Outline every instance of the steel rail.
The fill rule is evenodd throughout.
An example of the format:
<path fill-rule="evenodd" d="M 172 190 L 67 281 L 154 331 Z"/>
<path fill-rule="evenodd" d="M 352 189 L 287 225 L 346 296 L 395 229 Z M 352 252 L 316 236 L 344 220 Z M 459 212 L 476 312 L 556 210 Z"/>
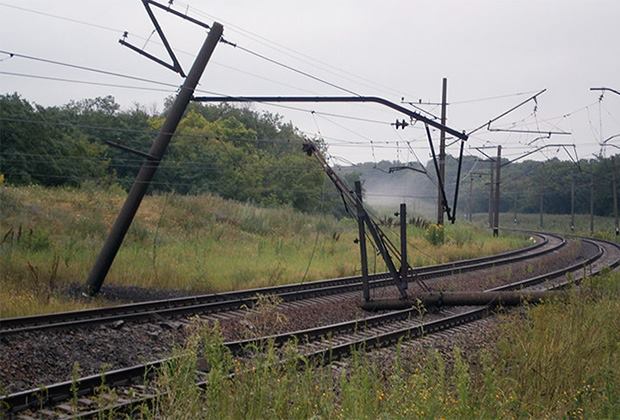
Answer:
<path fill-rule="evenodd" d="M 75 381 L 70 381 L 53 385 L 42 389 L 25 391 L 0 398 L 0 403 L 5 402 L 10 408 L 12 414 L 32 407 L 49 405 L 55 402 L 92 393 L 102 382 L 104 375 L 106 385 L 110 387 L 128 386 L 134 383 L 143 383 L 146 377 L 154 373 L 170 359 L 164 359 L 152 363 L 108 372 L 103 375 L 94 375 Z M 452 327 L 483 318 L 491 313 L 491 307 L 485 306 L 464 313 L 403 328 L 352 341 L 303 355 L 306 359 L 323 363 L 348 355 L 354 348 L 363 348 L 367 349 L 386 346 L 403 338 L 415 338 L 428 333 Z M 300 331 L 248 340 L 224 343 L 234 355 L 240 355 L 248 348 L 256 347 L 265 342 L 270 341 L 277 345 L 293 340 L 300 342 L 314 341 L 332 334 L 359 331 L 382 325 L 393 321 L 410 319 L 418 309 L 406 309 L 361 320 L 350 321 Z M 566 273 L 578 270 L 599 260 L 606 252 L 595 240 L 582 239 L 597 248 L 593 256 L 555 271 L 489 290 L 509 290 L 531 286 L 553 279 L 565 277 Z M 137 404 L 148 403 L 150 398 L 140 398 L 139 400 L 116 404 L 115 409 L 128 409 Z M 611 262 L 600 267 L 594 274 L 599 274 L 605 267 L 616 268 L 620 263 L 620 256 L 616 255 Z M 575 281 L 569 279 L 555 284 L 550 288 L 564 287 Z M 606 241 L 597 241 L 614 248 L 619 255 L 620 248 L 617 244 Z M 76 417 L 83 417 L 84 412 Z"/>
<path fill-rule="evenodd" d="M 350 355 L 353 350 L 360 349 L 366 350 L 375 348 L 384 347 L 394 344 L 404 339 L 415 339 L 434 332 L 440 331 L 479 320 L 492 314 L 492 310 L 489 306 L 485 306 L 437 320 L 430 321 L 415 326 L 380 334 L 367 338 L 360 339 L 354 342 L 349 342 L 305 354 L 303 358 L 311 362 L 325 364 Z M 596 246 L 597 252 L 590 258 L 566 268 L 547 274 L 552 277 L 563 277 L 566 273 L 592 263 L 602 258 L 604 251 L 601 246 L 586 238 L 582 238 Z M 134 401 L 114 405 L 111 412 L 126 412 L 144 404 L 152 405 L 155 400 L 151 396 Z M 538 284 L 546 279 L 541 279 L 542 275 L 513 284 L 500 287 L 506 290 Z M 71 418 L 89 418 L 101 414 L 102 410 L 95 410 L 77 415 Z M 550 287 L 550 289 L 562 288 L 575 283 L 571 280 L 566 280 Z M 620 257 L 616 255 L 615 259 L 606 267 L 615 268 L 620 264 Z M 603 240 L 597 240 L 615 248 L 617 254 L 620 249 L 618 244 Z M 196 385 L 204 389 L 207 385 L 207 381 L 198 381 Z M 593 274 L 599 274 L 604 269 L 602 268 Z M 383 315 L 391 318 L 394 314 Z M 228 347 L 234 351 L 234 346 Z M 407 312 L 411 310 L 398 311 Z"/>
<path fill-rule="evenodd" d="M 92 309 L 22 317 L 0 319 L 0 338 L 26 332 L 83 326 L 120 321 L 148 319 L 154 316 L 168 316 L 202 313 L 210 313 L 236 309 L 254 304 L 257 295 L 277 295 L 285 301 L 290 301 L 360 290 L 362 286 L 361 276 L 348 277 L 311 282 L 242 290 L 217 294 L 212 294 L 145 302 Z M 541 240 L 534 245 L 489 256 L 423 267 L 415 268 L 408 281 L 419 279 L 428 279 L 485 268 L 494 265 L 506 264 L 529 258 L 540 256 L 558 249 L 565 245 L 565 240 L 557 235 L 545 234 L 536 234 Z M 370 276 L 370 286 L 374 288 L 388 286 L 392 283 L 388 273 L 381 273 Z M 544 246 L 549 244 L 550 237 L 561 240 L 558 244 L 541 250 Z"/>

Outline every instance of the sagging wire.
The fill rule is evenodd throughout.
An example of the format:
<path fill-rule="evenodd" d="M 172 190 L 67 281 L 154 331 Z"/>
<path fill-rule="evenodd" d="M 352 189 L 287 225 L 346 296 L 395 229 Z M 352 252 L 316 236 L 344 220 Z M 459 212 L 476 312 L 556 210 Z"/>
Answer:
<path fill-rule="evenodd" d="M 227 43 L 240 50 L 274 64 L 297 73 L 314 80 L 325 84 L 350 94 L 357 96 L 362 96 L 357 93 L 353 91 L 336 84 L 320 78 L 302 70 L 297 69 L 287 64 L 283 63 L 259 53 L 244 47 L 234 44 L 227 42 Z"/>
<path fill-rule="evenodd" d="M 311 115 L 315 125 L 317 129 L 317 132 L 322 139 L 323 137 L 323 136 L 317 120 L 315 115 L 315 111 L 314 110 L 310 112 Z"/>
<path fill-rule="evenodd" d="M 415 102 L 405 101 L 404 99 L 406 98 L 402 97 L 401 99 L 401 103 L 407 104 L 414 108 L 415 109 L 430 116 L 431 118 L 435 120 L 439 120 L 440 118 L 434 114 L 419 106 L 417 106 Z M 416 122 L 412 123 L 415 124 L 415 123 Z"/>
<path fill-rule="evenodd" d="M 313 261 L 317 247 L 320 233 L 319 226 L 317 223 L 316 233 L 314 242 L 311 254 L 302 279 L 301 283 L 305 283 L 311 265 Z M 323 176 L 323 182 L 321 185 L 320 210 L 319 208 L 320 212 L 323 216 L 323 220 L 325 218 L 324 211 L 324 199 L 325 185 L 327 178 L 326 176 Z"/>
<path fill-rule="evenodd" d="M 0 61 L 16 56 L 79 69 L 118 77 L 147 82 L 174 88 L 174 90 L 170 90 L 128 85 L 95 82 L 89 81 L 29 74 L 12 72 L 0 72 L 0 74 L 22 77 L 32 78 L 65 82 L 98 86 L 113 87 L 140 90 L 146 90 L 162 92 L 174 92 L 178 91 L 179 86 L 174 84 L 162 82 L 156 80 L 146 79 L 105 70 L 85 67 L 69 63 L 48 60 L 37 57 L 27 56 L 0 50 L 0 52 L 10 56 Z M 342 114 L 314 111 L 308 109 L 280 104 L 262 102 L 265 105 L 302 112 L 314 112 L 318 115 L 325 115 L 338 118 L 353 120 L 384 125 L 389 125 L 389 122 L 373 119 L 365 118 Z M 244 71 L 244 73 L 275 83 L 290 87 L 291 86 Z M 208 91 L 201 89 L 196 89 L 197 92 L 202 92 L 222 96 L 229 96 L 229 95 Z M 236 70 L 240 70 L 229 66 L 223 66 Z"/>
<path fill-rule="evenodd" d="M 362 96 L 351 90 L 321 78 L 282 62 L 242 46 L 235 42 L 232 42 L 222 37 L 219 41 L 225 44 L 261 59 L 319 82 L 356 96 Z M 165 6 L 153 0 L 145 0 L 145 7 L 147 3 L 155 6 L 204 28 L 208 29 L 211 27 L 203 22 L 174 10 L 170 7 Z M 147 7 L 147 12 L 151 9 Z M 166 43 L 165 39 L 161 40 Z"/>
<path fill-rule="evenodd" d="M 334 66 L 333 65 L 310 56 L 302 52 L 293 49 L 256 33 L 248 30 L 209 14 L 195 7 L 190 7 L 195 14 L 211 19 L 220 21 L 232 29 L 231 30 L 249 38 L 253 41 L 261 44 L 280 53 L 284 54 L 294 59 L 310 65 L 318 69 L 332 74 L 340 78 L 343 78 L 357 84 L 373 88 L 387 89 L 393 93 L 399 95 L 403 92 L 378 83 L 374 81 Z M 347 76 L 353 76 L 356 80 L 350 78 Z M 188 11 L 190 6 L 187 3 Z"/>
<path fill-rule="evenodd" d="M 151 33 L 147 38 L 144 43 L 142 47 L 142 50 L 144 50 L 154 34 L 156 33 L 156 30 L 154 28 Z"/>
<path fill-rule="evenodd" d="M 11 5 L 0 3 L 0 6 L 8 7 L 19 10 L 44 16 L 66 21 L 116 33 L 119 34 L 123 34 L 126 32 L 129 37 L 130 33 L 119 28 L 114 28 L 93 23 L 39 11 Z M 295 86 L 290 85 L 243 70 L 216 62 L 212 60 L 212 64 L 226 68 L 264 80 L 301 91 L 311 93 L 317 93 L 305 89 L 301 89 Z M 181 49 L 177 48 L 178 52 L 188 56 L 195 57 L 195 54 Z M 131 37 L 146 41 L 149 39 L 149 38 L 131 33 Z M 150 41 L 159 46 L 164 46 L 164 44 L 156 41 Z M 224 38 L 223 43 L 229 43 Z M 185 14 L 187 15 L 187 10 Z"/>
<path fill-rule="evenodd" d="M 345 211 L 346 214 L 355 219 L 357 219 L 357 215 L 352 212 L 347 203 L 347 201 L 343 192 L 342 191 L 338 191 L 340 196 L 342 200 Z M 335 160 L 338 158 L 330 154 L 326 151 L 321 152 L 326 156 L 327 160 L 337 161 Z M 350 188 L 347 184 L 347 189 L 351 190 L 350 189 Z M 346 184 L 344 180 L 342 182 Z"/>
<path fill-rule="evenodd" d="M 546 92 L 545 88 L 534 95 L 530 97 L 516 105 L 485 123 L 475 128 L 467 133 L 468 136 L 486 127 L 490 127 L 490 124 L 498 120 L 508 114 L 517 109 L 538 96 Z"/>
<path fill-rule="evenodd" d="M 0 71 L 0 74 L 4 75 L 21 77 L 44 80 L 65 82 L 70 83 L 90 85 L 94 86 L 111 87 L 125 89 L 139 90 L 148 91 L 170 93 L 176 92 L 176 90 L 155 88 L 147 87 L 107 83 L 99 82 L 85 81 L 81 80 L 39 75 L 13 72 Z"/>

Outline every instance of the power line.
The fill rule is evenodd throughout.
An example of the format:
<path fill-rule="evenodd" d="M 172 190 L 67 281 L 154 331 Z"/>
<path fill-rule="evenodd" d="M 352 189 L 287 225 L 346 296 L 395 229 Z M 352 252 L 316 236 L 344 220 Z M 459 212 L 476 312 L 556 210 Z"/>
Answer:
<path fill-rule="evenodd" d="M 67 17 L 45 12 L 40 11 L 23 7 L 12 5 L 0 2 L 0 6 L 6 7 L 39 15 L 44 16 L 50 17 L 61 20 L 79 24 L 87 26 L 95 27 L 100 29 L 123 34 L 124 30 L 103 25 Z"/>
<path fill-rule="evenodd" d="M 356 96 L 362 96 L 357 93 L 351 90 L 313 75 L 302 70 L 296 68 L 284 63 L 266 56 L 267 55 L 262 54 L 236 44 L 231 44 L 236 48 L 240 50 L 262 59 L 271 63 L 292 71 L 314 80 L 325 84 L 345 92 L 352 94 Z"/>
<path fill-rule="evenodd" d="M 322 118 L 334 125 L 349 132 L 350 133 L 355 135 L 368 141 L 373 141 L 370 138 L 362 134 L 361 134 L 354 130 L 348 128 L 334 121 L 333 121 L 325 116 L 322 116 Z"/>
<path fill-rule="evenodd" d="M 117 77 L 139 81 L 165 86 L 172 87 L 178 89 L 179 85 L 168 83 L 158 81 L 137 76 L 133 76 L 111 71 L 105 70 L 69 63 L 33 56 L 12 52 L 4 50 L 0 50 L 0 53 L 15 57 L 27 59 L 71 68 Z"/>
<path fill-rule="evenodd" d="M 360 96 L 358 94 L 348 89 L 312 75 L 310 74 L 278 61 L 244 47 L 238 47 L 236 44 L 228 43 L 242 50 L 253 55 L 290 70 L 324 83 L 349 93 Z M 36 57 L 2 51 L 2 52 L 10 54 L 10 57 L 17 56 L 23 58 L 33 59 L 45 62 L 77 68 L 83 70 L 99 72 L 99 73 L 121 77 L 127 77 L 135 80 L 146 81 L 152 83 L 158 83 L 155 81 L 134 76 L 122 75 L 116 72 L 105 71 L 84 66 L 77 65 Z M 164 84 L 168 86 L 175 86 L 168 84 Z"/>
<path fill-rule="evenodd" d="M 44 122 L 37 120 L 23 118 L 5 117 L 0 116 L 0 120 L 32 123 L 46 123 L 61 126 L 70 126 L 80 128 L 84 128 L 104 130 L 145 133 L 148 134 L 156 134 L 157 130 L 145 130 L 131 129 L 115 127 L 97 126 L 75 123 L 57 122 L 51 123 L 46 121 Z M 380 121 L 339 114 L 329 113 L 325 113 L 318 111 L 314 111 L 306 109 L 294 107 L 290 107 L 291 109 L 312 114 L 322 115 L 326 115 L 334 117 L 380 124 L 385 125 L 389 125 L 389 123 Z"/>
<path fill-rule="evenodd" d="M 134 80 L 142 81 L 155 84 L 172 87 L 178 89 L 178 85 L 119 73 L 106 70 L 83 66 L 75 64 L 15 53 L 3 50 L 0 50 L 0 52 L 12 56 L 39 61 L 72 68 Z M 278 104 L 274 104 L 267 102 L 261 102 L 264 104 L 281 108 L 298 111 L 312 113 L 312 112 L 323 115 L 354 120 L 359 121 L 387 125 L 391 124 L 389 122 L 341 114 L 316 111 L 309 109 L 287 105 Z M 149 90 L 156 90 L 150 88 L 129 86 L 125 85 L 107 84 L 96 82 L 79 81 L 75 79 L 61 78 L 55 78 L 44 76 L 10 72 L 0 72 L 0 74 L 60 81 L 73 83 L 99 85 L 104 86 L 134 89 Z M 231 95 L 200 89 L 195 91 L 223 97 L 228 97 Z"/>
<path fill-rule="evenodd" d="M 121 132 L 150 135 L 158 134 L 156 130 L 147 130 L 116 127 L 101 126 L 68 122 L 53 121 L 45 120 L 36 120 L 24 118 L 6 117 L 0 116 L 0 121 L 21 122 L 42 125 L 61 126 L 75 128 L 79 128 L 115 132 Z M 375 147 L 385 149 L 396 149 L 397 147 L 391 144 L 399 141 L 397 140 L 392 141 L 386 140 L 373 141 L 373 146 L 370 145 L 366 142 L 355 141 L 334 137 L 327 136 L 317 133 L 301 131 L 301 133 L 314 135 L 319 134 L 321 138 L 335 140 L 343 143 L 328 143 L 328 146 L 334 147 Z M 301 139 L 282 139 L 276 138 L 272 139 L 264 138 L 230 138 L 221 138 L 223 140 L 233 142 L 264 143 L 284 144 L 292 141 L 304 141 Z M 204 135 L 196 135 L 175 133 L 174 138 L 192 138 L 203 141 L 207 140 Z M 399 149 L 406 149 L 406 146 L 398 146 Z M 415 149 L 426 150 L 423 146 Z M 217 140 L 221 140 L 219 138 L 213 137 Z"/>
<path fill-rule="evenodd" d="M 340 68 L 333 65 L 281 44 L 256 33 L 243 28 L 207 13 L 188 4 L 184 4 L 197 14 L 222 22 L 232 29 L 231 30 L 240 34 L 260 44 L 300 61 L 310 65 L 318 69 L 328 72 L 338 77 L 349 80 L 356 83 L 370 87 L 377 87 L 388 90 L 402 97 L 402 91 L 394 89 Z M 356 81 L 351 79 L 343 75 L 348 75 L 359 80 Z M 315 64 L 320 62 L 321 66 Z M 366 83 L 360 83 L 361 80 Z M 184 3 L 178 2 L 179 5 Z"/>
<path fill-rule="evenodd" d="M 466 134 L 470 135 L 478 131 L 486 126 L 490 126 L 491 123 L 496 121 L 504 116 L 508 114 L 530 101 L 533 100 L 535 101 L 538 96 L 544 93 L 546 90 L 545 88 L 534 95 L 507 110 L 485 123 L 478 127 L 470 131 Z"/>
<path fill-rule="evenodd" d="M 304 76 L 351 94 L 361 96 L 349 89 L 348 89 L 319 77 L 313 75 L 305 71 L 301 70 L 277 60 L 232 42 L 222 39 L 219 41 L 269 62 Z M 157 6 L 164 10 L 191 22 L 209 30 L 209 26 L 195 19 L 171 9 L 170 7 L 166 7 L 156 2 L 149 3 Z M 172 57 L 173 61 L 177 61 L 167 43 L 164 45 Z M 151 13 L 149 8 L 147 5 L 147 10 Z M 124 40 L 120 41 L 125 45 Z M 141 50 L 135 49 L 139 52 Z"/>
<path fill-rule="evenodd" d="M 567 113 L 558 116 L 552 117 L 547 118 L 542 120 L 538 120 L 539 123 L 543 123 L 556 120 L 561 119 L 567 118 L 581 111 L 589 109 L 589 107 L 598 103 L 598 101 L 595 101 L 595 102 L 579 108 Z M 510 127 L 518 127 L 520 123 L 526 120 L 527 118 L 516 123 L 512 123 Z"/>
<path fill-rule="evenodd" d="M 286 83 L 279 81 L 263 76 L 244 70 L 235 67 L 220 63 L 214 61 L 213 64 L 221 67 L 235 71 L 242 74 L 248 75 L 252 77 L 272 83 L 299 91 L 312 94 L 316 94 L 316 92 L 311 90 L 305 89 Z"/>
<path fill-rule="evenodd" d="M 118 28 L 114 28 L 97 24 L 92 22 L 88 22 L 63 16 L 53 14 L 39 11 L 27 8 L 0 3 L 0 6 L 3 6 L 19 10 L 70 22 L 105 30 L 116 33 L 124 34 L 126 31 Z M 291 88 L 296 90 L 314 94 L 316 92 L 304 89 L 291 85 L 241 69 L 214 61 L 213 60 L 212 64 L 222 67 L 244 74 L 276 84 Z M 135 34 L 131 34 L 132 36 L 145 41 L 145 47 L 147 42 L 162 46 L 164 45 L 157 41 L 150 40 L 153 33 L 151 33 L 151 36 L 147 37 L 140 36 Z M 181 53 L 194 57 L 195 55 L 189 52 L 180 49 L 176 49 Z"/>
<path fill-rule="evenodd" d="M 98 86 L 120 88 L 138 90 L 154 91 L 159 92 L 174 93 L 174 90 L 145 87 L 126 85 L 98 82 L 88 81 L 73 79 L 55 77 L 13 72 L 0 71 L 0 74 L 4 75 L 37 79 L 47 80 L 89 85 Z"/>
<path fill-rule="evenodd" d="M 532 95 L 530 94 L 538 92 L 536 91 L 527 91 L 525 92 L 516 92 L 518 93 L 500 95 L 484 97 L 473 99 L 464 100 L 458 101 L 451 101 L 446 105 L 466 104 L 486 101 L 499 99 L 511 97 L 527 95 Z"/>
<path fill-rule="evenodd" d="M 221 39 L 221 42 L 231 46 L 254 56 L 281 67 L 311 79 L 335 88 L 350 94 L 357 96 L 362 96 L 357 93 L 338 84 L 326 80 L 326 79 L 313 75 L 308 72 L 292 66 L 276 59 L 269 57 L 264 54 L 243 46 L 241 46 L 236 43 Z M 208 28 L 208 25 L 186 15 L 173 10 L 169 7 L 166 7 L 156 2 L 150 3 L 156 5 L 162 9 L 202 27 Z"/>

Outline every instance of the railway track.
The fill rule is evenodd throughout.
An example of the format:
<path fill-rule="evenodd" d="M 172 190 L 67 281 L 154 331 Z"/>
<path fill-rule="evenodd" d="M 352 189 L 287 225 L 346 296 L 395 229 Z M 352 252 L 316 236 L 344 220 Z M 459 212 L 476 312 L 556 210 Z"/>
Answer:
<path fill-rule="evenodd" d="M 0 338 L 26 332 L 87 326 L 120 321 L 126 322 L 165 317 L 210 313 L 234 310 L 244 307 L 251 307 L 255 302 L 258 295 L 275 295 L 287 302 L 362 290 L 362 281 L 360 276 L 340 278 L 237 291 L 127 304 L 91 309 L 30 316 L 0 319 Z M 557 235 L 542 233 L 533 233 L 538 239 L 536 243 L 524 248 L 484 257 L 416 268 L 409 280 L 428 280 L 500 265 L 504 265 L 548 254 L 565 246 L 567 240 Z M 369 276 L 369 284 L 372 289 L 389 286 L 393 283 L 388 273 L 380 273 Z"/>
<path fill-rule="evenodd" d="M 460 308 L 459 313 L 446 316 L 440 313 L 429 320 L 420 320 L 416 309 L 401 310 L 368 318 L 267 337 L 231 342 L 225 344 L 234 355 L 242 356 L 247 348 L 270 339 L 276 346 L 292 340 L 301 343 L 299 347 L 301 353 L 308 359 L 319 362 L 332 361 L 348 355 L 354 349 L 362 346 L 368 349 L 388 346 L 400 340 L 413 338 L 465 324 L 488 316 L 492 312 L 490 307 Z M 42 417 L 93 417 L 105 412 L 128 413 L 143 404 L 151 404 L 156 397 L 156 391 L 144 384 L 144 380 L 170 359 L 166 359 L 147 364 L 105 373 L 105 382 L 108 387 L 113 388 L 118 400 L 105 407 L 99 407 L 88 397 L 102 382 L 102 375 L 95 375 L 72 382 L 61 383 L 37 390 L 27 391 L 0 398 L 0 405 L 5 402 L 9 407 L 9 416 L 36 407 L 44 407 L 36 413 Z M 620 247 L 613 243 L 597 240 L 583 239 L 589 250 L 589 257 L 556 271 L 498 287 L 490 290 L 509 290 L 525 288 L 552 289 L 564 287 L 588 274 L 597 274 L 608 267 L 614 268 L 620 264 Z M 58 403 L 72 397 L 78 401 L 77 413 L 73 405 Z M 206 373 L 197 371 L 198 385 L 204 385 Z M 567 279 L 566 273 L 573 273 L 572 279 Z"/>

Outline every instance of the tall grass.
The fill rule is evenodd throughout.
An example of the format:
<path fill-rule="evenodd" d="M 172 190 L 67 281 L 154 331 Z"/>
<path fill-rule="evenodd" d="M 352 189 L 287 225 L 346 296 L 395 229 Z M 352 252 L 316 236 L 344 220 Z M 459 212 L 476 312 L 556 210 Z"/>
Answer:
<path fill-rule="evenodd" d="M 159 388 L 167 393 L 147 416 L 173 418 L 341 418 L 345 419 L 408 418 L 618 418 L 620 411 L 620 275 L 616 273 L 591 281 L 584 291 L 565 301 L 552 302 L 526 309 L 524 315 L 509 316 L 499 331 L 498 345 L 479 354 L 479 365 L 470 364 L 459 349 L 455 349 L 449 364 L 439 353 L 429 351 L 423 364 L 411 364 L 404 353 L 396 355 L 389 367 L 372 361 L 362 352 L 354 354 L 347 370 L 338 371 L 330 367 L 309 364 L 291 348 L 284 350 L 286 363 L 280 363 L 274 347 L 268 346 L 252 361 L 243 363 L 233 360 L 222 345 L 219 333 L 211 328 L 199 330 L 189 346 L 179 352 L 180 359 L 163 369 L 157 381 Z M 196 388 L 193 371 L 202 359 L 210 369 L 204 391 Z"/>
<path fill-rule="evenodd" d="M 289 208 L 261 208 L 208 195 L 193 196 L 157 195 L 145 198 L 106 280 L 107 285 L 132 286 L 206 293 L 358 274 L 360 267 L 358 249 L 354 242 L 358 232 L 355 222 L 348 219 L 338 220 L 330 216 L 302 214 Z M 70 284 L 82 284 L 125 197 L 122 190 L 91 187 L 81 189 L 1 186 L 0 194 L 0 317 L 57 310 L 66 302 L 65 310 L 93 304 L 64 298 L 63 291 Z M 415 265 L 430 264 L 494 253 L 524 245 L 524 238 L 508 237 L 493 239 L 482 229 L 457 225 L 446 227 L 446 242 L 436 247 L 427 242 L 421 229 L 409 227 L 410 261 Z M 382 261 L 371 251 L 370 268 L 379 271 L 385 270 Z M 397 244 L 396 228 L 386 228 L 387 233 Z"/>

